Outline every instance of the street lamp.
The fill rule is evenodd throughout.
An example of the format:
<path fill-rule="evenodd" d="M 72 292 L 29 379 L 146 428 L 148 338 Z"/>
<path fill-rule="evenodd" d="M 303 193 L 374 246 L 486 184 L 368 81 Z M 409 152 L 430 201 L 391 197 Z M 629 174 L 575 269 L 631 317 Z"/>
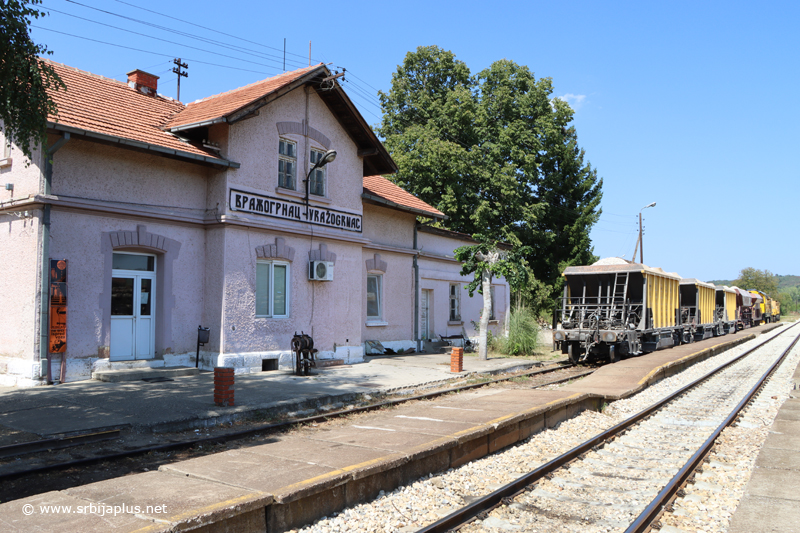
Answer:
<path fill-rule="evenodd" d="M 335 160 L 337 153 L 335 150 L 328 150 L 315 164 L 309 171 L 305 180 L 304 179 L 305 187 L 305 192 L 306 218 L 308 221 L 309 190 L 309 182 L 311 174 L 316 170 Z"/>
<path fill-rule="evenodd" d="M 642 229 L 642 211 L 647 208 L 654 207 L 656 206 L 656 202 L 653 202 L 640 209 L 639 216 L 639 235 L 637 243 L 637 247 L 640 253 L 640 263 L 643 264 L 643 252 Z M 636 250 L 635 248 L 633 256 L 634 262 L 635 260 Z"/>

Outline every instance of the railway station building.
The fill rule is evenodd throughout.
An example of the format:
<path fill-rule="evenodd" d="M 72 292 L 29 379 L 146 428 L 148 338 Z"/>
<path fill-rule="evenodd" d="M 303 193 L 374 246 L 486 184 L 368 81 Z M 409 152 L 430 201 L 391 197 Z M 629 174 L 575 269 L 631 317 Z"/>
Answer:
<path fill-rule="evenodd" d="M 471 243 L 471 237 L 429 226 L 446 218 L 442 213 L 381 176 L 396 172 L 396 164 L 326 66 L 317 64 L 185 105 L 158 94 L 157 77 L 139 70 L 129 72 L 127 84 L 52 62 L 67 88 L 52 94 L 59 112 L 48 121 L 48 143 L 27 162 L 18 147 L 5 143 L 0 164 L 0 293 L 0 385 L 34 386 L 53 381 L 89 380 L 94 370 L 195 365 L 199 326 L 209 328 L 209 341 L 200 348 L 200 367 L 233 366 L 238 374 L 292 368 L 291 339 L 296 332 L 312 335 L 320 359 L 342 359 L 346 364 L 363 361 L 368 340 L 394 350 L 419 349 L 422 340 L 448 336 L 476 337 L 483 297 L 468 295 L 453 249 Z M 495 279 L 491 329 L 500 334 L 510 304 L 507 282 Z"/>

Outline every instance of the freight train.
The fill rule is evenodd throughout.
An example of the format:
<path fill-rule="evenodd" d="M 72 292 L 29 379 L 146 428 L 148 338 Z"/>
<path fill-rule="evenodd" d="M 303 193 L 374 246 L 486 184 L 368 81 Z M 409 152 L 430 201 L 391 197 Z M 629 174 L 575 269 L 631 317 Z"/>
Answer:
<path fill-rule="evenodd" d="M 592 265 L 567 267 L 563 274 L 565 281 L 559 325 L 553 333 L 554 339 L 573 363 L 594 360 L 616 362 L 621 357 L 627 357 L 736 332 L 746 328 L 780 320 L 780 304 L 762 292 L 742 290 L 737 287 L 717 286 L 692 278 L 681 278 L 678 274 L 617 258 L 602 260 Z"/>

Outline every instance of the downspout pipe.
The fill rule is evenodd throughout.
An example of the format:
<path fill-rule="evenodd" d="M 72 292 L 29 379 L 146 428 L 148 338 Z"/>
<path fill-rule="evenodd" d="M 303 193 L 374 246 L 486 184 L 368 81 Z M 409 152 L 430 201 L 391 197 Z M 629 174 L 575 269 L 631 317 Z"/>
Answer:
<path fill-rule="evenodd" d="M 414 282 L 414 329 L 413 327 L 414 338 L 416 342 L 416 353 L 421 353 L 421 341 L 419 333 L 420 317 L 420 277 L 418 259 L 418 231 L 419 223 L 415 221 L 413 237 L 413 248 L 415 251 L 413 258 Z"/>
<path fill-rule="evenodd" d="M 41 377 L 46 377 L 47 383 L 52 384 L 50 362 L 48 355 L 49 335 L 49 253 L 51 206 L 48 202 L 43 205 L 42 224 L 42 230 L 41 281 L 39 298 L 40 302 L 40 330 L 39 353 L 41 367 L 40 372 Z M 44 188 L 43 192 L 45 196 L 50 195 L 53 175 L 53 155 L 65 144 L 70 140 L 70 133 L 64 131 L 63 136 L 45 150 L 44 173 Z"/>

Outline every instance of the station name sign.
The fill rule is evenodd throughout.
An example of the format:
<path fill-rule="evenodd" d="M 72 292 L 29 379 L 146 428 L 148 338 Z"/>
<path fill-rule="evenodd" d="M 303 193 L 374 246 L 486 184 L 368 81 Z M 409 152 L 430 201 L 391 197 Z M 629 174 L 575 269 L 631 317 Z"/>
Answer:
<path fill-rule="evenodd" d="M 302 203 L 236 190 L 230 189 L 229 205 L 232 210 L 281 219 L 299 221 L 333 228 L 362 233 L 362 215 L 348 213 L 323 207 L 313 206 Z"/>

